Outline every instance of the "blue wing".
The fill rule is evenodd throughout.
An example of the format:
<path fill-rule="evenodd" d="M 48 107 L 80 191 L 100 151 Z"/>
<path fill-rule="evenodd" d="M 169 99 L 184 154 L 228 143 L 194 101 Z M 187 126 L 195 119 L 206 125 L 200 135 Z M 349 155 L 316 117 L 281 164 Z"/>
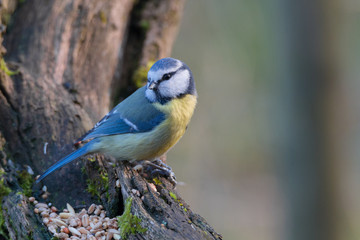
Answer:
<path fill-rule="evenodd" d="M 145 97 L 145 87 L 139 89 L 134 93 L 119 104 L 111 111 L 88 132 L 80 141 L 83 141 L 103 136 L 118 134 L 133 133 L 150 131 L 161 123 L 165 118 L 165 114 L 156 109 L 151 103 L 149 103 Z M 44 178 L 54 171 L 62 167 L 72 161 L 88 153 L 92 152 L 93 148 L 93 144 L 98 140 L 92 140 L 81 148 L 70 154 L 56 163 L 43 173 L 36 183 L 40 182 Z"/>
<path fill-rule="evenodd" d="M 113 109 L 101 120 L 95 125 L 93 129 L 88 132 L 80 141 L 84 141 L 86 140 L 103 136 L 119 134 L 132 133 L 143 132 L 150 131 L 162 122 L 165 118 L 165 114 L 156 109 L 151 103 L 149 103 L 145 97 L 145 87 L 142 87 L 135 92 L 119 104 Z"/>

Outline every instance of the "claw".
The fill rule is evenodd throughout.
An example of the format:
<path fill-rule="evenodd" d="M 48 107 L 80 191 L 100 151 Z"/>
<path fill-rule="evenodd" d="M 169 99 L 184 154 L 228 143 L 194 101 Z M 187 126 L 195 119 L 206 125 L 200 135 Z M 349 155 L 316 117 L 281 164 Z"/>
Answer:
<path fill-rule="evenodd" d="M 162 176 L 167 178 L 176 186 L 177 183 L 175 175 L 171 167 L 162 162 L 160 159 L 157 159 L 152 162 L 151 162 L 147 160 L 141 162 L 136 165 L 133 169 L 138 171 L 140 169 L 144 172 L 150 173 L 149 174 L 152 179 L 153 177 L 154 176 Z"/>
<path fill-rule="evenodd" d="M 162 176 L 168 178 L 170 177 L 170 173 L 161 169 L 153 169 L 150 173 L 151 176 Z"/>

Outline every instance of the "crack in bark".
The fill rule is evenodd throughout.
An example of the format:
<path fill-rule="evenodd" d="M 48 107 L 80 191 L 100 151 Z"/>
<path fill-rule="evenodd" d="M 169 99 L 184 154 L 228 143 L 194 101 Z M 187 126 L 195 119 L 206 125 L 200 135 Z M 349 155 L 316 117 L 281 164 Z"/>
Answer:
<path fill-rule="evenodd" d="M 3 83 L 3 81 L 8 81 L 9 77 L 4 75 L 6 74 L 2 72 L 1 75 L 2 81 L 0 81 L 0 91 L 6 101 L 10 107 L 11 112 L 12 112 L 14 117 L 11 118 L 15 121 L 16 131 L 19 137 L 18 138 L 20 141 L 23 147 L 23 152 L 25 152 L 25 156 L 27 157 L 28 161 L 31 160 L 31 156 L 30 149 L 28 145 L 24 140 L 24 136 L 20 128 L 21 124 L 20 125 L 21 122 L 18 108 L 12 103 L 11 99 L 11 95 L 7 92 L 5 87 Z M 10 141 L 6 138 L 5 136 L 6 141 Z"/>
<path fill-rule="evenodd" d="M 3 81 L 7 81 L 7 76 L 6 78 L 5 73 L 1 72 L 0 74 L 3 76 L 0 76 L 2 81 L 0 81 L 0 91 L 3 95 L 7 102 L 13 111 L 17 112 L 17 110 L 15 110 L 15 108 L 13 104 L 12 104 L 10 100 L 10 96 L 7 92 L 3 83 Z"/>

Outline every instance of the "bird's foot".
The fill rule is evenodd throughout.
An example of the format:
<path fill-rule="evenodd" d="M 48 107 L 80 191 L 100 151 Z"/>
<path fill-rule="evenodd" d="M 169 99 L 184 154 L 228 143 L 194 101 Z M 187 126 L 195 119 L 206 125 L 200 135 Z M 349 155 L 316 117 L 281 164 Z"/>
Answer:
<path fill-rule="evenodd" d="M 162 176 L 168 178 L 175 186 L 177 183 L 176 178 L 174 172 L 173 172 L 171 167 L 162 162 L 160 159 L 155 159 L 157 160 L 151 161 L 146 160 L 136 163 L 138 164 L 132 168 L 135 170 L 143 173 L 146 173 L 148 178 L 153 178 L 156 176 Z"/>

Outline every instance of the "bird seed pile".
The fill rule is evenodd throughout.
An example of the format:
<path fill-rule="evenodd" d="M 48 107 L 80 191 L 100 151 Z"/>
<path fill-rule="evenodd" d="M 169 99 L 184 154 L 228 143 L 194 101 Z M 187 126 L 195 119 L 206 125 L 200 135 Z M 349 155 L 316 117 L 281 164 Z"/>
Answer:
<path fill-rule="evenodd" d="M 39 203 L 34 197 L 30 197 L 29 201 L 35 205 L 34 212 L 40 215 L 44 224 L 53 235 L 55 237 L 67 240 L 74 239 L 83 240 L 87 239 L 92 240 L 103 240 L 120 239 L 120 230 L 118 226 L 118 222 L 116 218 L 112 218 L 106 217 L 106 211 L 104 210 L 102 205 L 97 205 L 93 204 L 87 209 L 89 210 L 83 209 L 77 213 L 70 204 L 67 204 L 67 208 L 60 212 L 56 208 L 45 203 Z"/>

